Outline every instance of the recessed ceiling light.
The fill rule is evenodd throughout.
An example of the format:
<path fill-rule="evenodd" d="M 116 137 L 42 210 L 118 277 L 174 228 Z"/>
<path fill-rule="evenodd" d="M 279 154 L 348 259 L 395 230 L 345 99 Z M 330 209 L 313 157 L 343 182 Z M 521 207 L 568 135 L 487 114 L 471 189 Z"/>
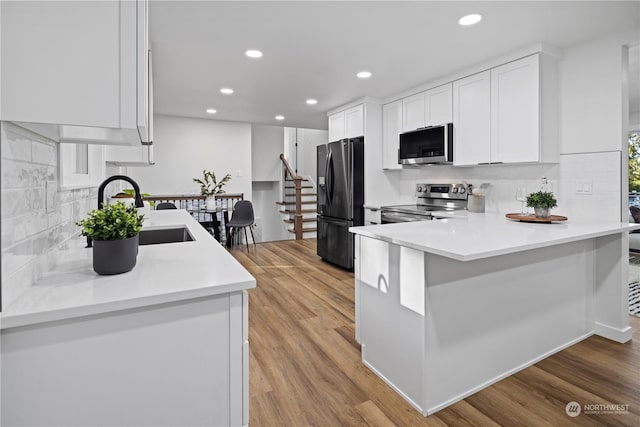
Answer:
<path fill-rule="evenodd" d="M 216 114 L 217 112 L 217 110 L 212 108 L 208 108 L 207 110 L 206 108 L 206 112 L 209 114 Z"/>
<path fill-rule="evenodd" d="M 260 58 L 264 55 L 263 54 L 261 51 L 255 50 L 248 50 L 245 52 L 246 56 L 247 56 L 251 58 Z"/>
<path fill-rule="evenodd" d="M 362 71 L 357 73 L 357 77 L 361 79 L 366 79 L 371 77 L 372 75 L 372 73 L 368 71 Z"/>
<path fill-rule="evenodd" d="M 220 89 L 220 91 L 221 93 L 229 95 L 234 93 L 234 90 L 230 88 L 224 88 Z"/>
<path fill-rule="evenodd" d="M 468 26 L 473 25 L 481 21 L 483 17 L 479 14 L 468 14 L 470 15 L 466 15 L 459 19 L 459 24 L 463 26 Z"/>
<path fill-rule="evenodd" d="M 309 105 L 315 105 L 319 102 L 315 99 L 309 98 L 311 99 L 307 99 L 306 102 Z"/>
<path fill-rule="evenodd" d="M 281 121 L 285 119 L 286 118 L 282 115 L 277 115 L 276 114 L 275 119 Z"/>

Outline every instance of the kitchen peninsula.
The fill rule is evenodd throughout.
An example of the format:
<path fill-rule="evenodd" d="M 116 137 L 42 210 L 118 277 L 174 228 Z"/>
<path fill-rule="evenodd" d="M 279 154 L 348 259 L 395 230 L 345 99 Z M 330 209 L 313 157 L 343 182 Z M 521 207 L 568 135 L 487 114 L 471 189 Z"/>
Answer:
<path fill-rule="evenodd" d="M 465 217 L 458 215 L 448 219 L 350 228 L 355 235 L 356 339 L 362 346 L 362 361 L 425 416 L 444 408 L 560 350 L 595 334 L 622 343 L 631 339 L 631 329 L 628 324 L 628 292 L 625 281 L 627 248 L 625 233 L 640 227 L 623 223 L 576 223 L 541 224 L 514 222 L 499 214 L 469 214 Z"/>
<path fill-rule="evenodd" d="M 68 258 L 4 308 L 2 323 L 2 425 L 246 425 L 248 421 L 248 304 L 247 289 L 255 287 L 255 279 L 184 210 L 166 210 L 147 213 L 142 231 L 185 227 L 193 240 L 189 241 L 140 246 L 136 268 L 126 274 L 99 277 L 92 271 L 91 250 L 79 247 L 69 251 Z"/>

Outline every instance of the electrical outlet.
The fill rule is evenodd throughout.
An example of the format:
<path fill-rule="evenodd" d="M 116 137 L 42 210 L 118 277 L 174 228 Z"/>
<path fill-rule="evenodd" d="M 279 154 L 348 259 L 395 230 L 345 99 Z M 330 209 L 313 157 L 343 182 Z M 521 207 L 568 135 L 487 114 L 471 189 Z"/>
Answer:
<path fill-rule="evenodd" d="M 243 171 L 242 169 L 238 169 L 237 171 L 236 169 L 236 177 L 242 177 L 243 175 Z"/>
<path fill-rule="evenodd" d="M 576 194 L 585 195 L 592 195 L 593 193 L 593 180 L 592 180 L 578 179 L 580 180 L 576 180 L 576 188 L 575 192 Z"/>

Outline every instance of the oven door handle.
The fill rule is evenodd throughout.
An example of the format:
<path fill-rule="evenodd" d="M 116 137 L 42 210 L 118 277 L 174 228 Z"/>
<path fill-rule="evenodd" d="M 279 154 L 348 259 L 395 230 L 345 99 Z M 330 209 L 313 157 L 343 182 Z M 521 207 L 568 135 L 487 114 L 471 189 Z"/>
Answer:
<path fill-rule="evenodd" d="M 381 217 L 381 222 L 384 223 L 409 222 L 426 220 L 430 220 L 433 218 L 429 215 L 414 215 L 395 212 L 390 212 L 382 212 Z"/>

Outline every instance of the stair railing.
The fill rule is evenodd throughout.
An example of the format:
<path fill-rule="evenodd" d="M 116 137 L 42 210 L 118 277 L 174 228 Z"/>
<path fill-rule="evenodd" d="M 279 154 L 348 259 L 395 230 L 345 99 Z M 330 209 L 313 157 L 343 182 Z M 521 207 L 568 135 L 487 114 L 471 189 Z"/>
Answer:
<path fill-rule="evenodd" d="M 295 234 L 295 239 L 300 241 L 303 237 L 303 225 L 302 202 L 302 187 L 303 177 L 296 174 L 288 163 L 284 154 L 280 154 L 280 158 L 283 164 L 283 173 L 284 177 L 283 182 L 283 200 L 285 203 L 285 210 L 287 205 L 291 205 L 295 204 L 294 228 Z M 287 189 L 295 188 L 295 194 L 288 193 Z M 286 182 L 293 182 L 295 187 L 288 186 Z"/>

